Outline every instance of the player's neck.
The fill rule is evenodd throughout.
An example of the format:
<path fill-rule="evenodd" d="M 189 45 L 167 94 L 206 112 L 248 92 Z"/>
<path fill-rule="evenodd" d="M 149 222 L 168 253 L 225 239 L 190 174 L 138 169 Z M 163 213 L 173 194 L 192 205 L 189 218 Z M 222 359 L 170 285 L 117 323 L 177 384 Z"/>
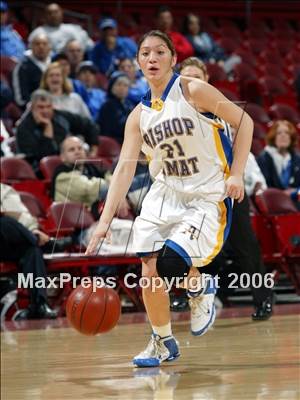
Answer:
<path fill-rule="evenodd" d="M 170 80 L 173 75 L 173 71 L 172 71 L 165 76 L 165 77 L 158 81 L 150 82 L 147 83 L 149 84 L 151 91 L 151 99 L 153 99 L 160 98 L 162 95 L 166 87 Z"/>

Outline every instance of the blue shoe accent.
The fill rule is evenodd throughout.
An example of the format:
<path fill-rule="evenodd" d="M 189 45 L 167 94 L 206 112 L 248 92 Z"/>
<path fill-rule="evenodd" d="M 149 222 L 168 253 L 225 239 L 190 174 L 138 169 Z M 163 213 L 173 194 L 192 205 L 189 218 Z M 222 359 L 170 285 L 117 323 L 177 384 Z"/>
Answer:
<path fill-rule="evenodd" d="M 139 358 L 141 359 L 133 359 L 133 364 L 139 367 L 156 367 L 160 366 L 160 363 L 159 359 L 155 358 L 151 358 L 145 359 Z"/>
<path fill-rule="evenodd" d="M 167 359 L 166 361 L 172 361 L 179 357 L 180 355 L 178 347 L 176 342 L 174 338 L 171 338 L 171 339 L 164 341 L 164 345 L 168 348 L 170 355 Z"/>
<path fill-rule="evenodd" d="M 215 321 L 216 313 L 216 309 L 214 304 L 213 307 L 213 311 L 210 318 L 209 322 L 200 330 L 198 331 L 191 331 L 192 335 L 196 336 L 200 336 L 204 334 L 210 327 L 214 322 Z"/>
<path fill-rule="evenodd" d="M 162 362 L 167 361 L 172 361 L 180 356 L 179 350 L 175 338 L 170 336 L 163 338 L 153 334 L 147 348 L 133 359 L 133 364 L 138 367 L 158 367 Z"/>

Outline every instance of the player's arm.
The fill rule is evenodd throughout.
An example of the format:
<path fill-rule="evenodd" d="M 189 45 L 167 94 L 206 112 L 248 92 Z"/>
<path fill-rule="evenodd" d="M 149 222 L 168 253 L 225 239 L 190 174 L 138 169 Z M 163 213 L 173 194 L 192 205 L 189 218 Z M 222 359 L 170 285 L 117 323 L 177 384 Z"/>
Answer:
<path fill-rule="evenodd" d="M 94 232 L 85 254 L 90 254 L 94 253 L 100 239 L 105 237 L 109 228 L 109 226 L 118 208 L 126 196 L 134 176 L 138 159 L 142 144 L 142 139 L 139 126 L 140 112 L 140 105 L 138 105 L 128 117 L 125 128 L 124 140 L 118 162 L 113 174 L 110 184 L 104 208 L 97 227 Z"/>
<path fill-rule="evenodd" d="M 226 181 L 227 189 L 227 195 L 240 201 L 242 201 L 244 195 L 243 174 L 251 147 L 253 131 L 253 122 L 249 115 L 246 112 L 226 98 L 221 92 L 206 82 L 193 81 L 189 83 L 191 98 L 199 108 L 209 111 L 226 121 L 236 130 L 236 134 L 234 142 L 233 151 L 234 156 L 229 179 Z"/>

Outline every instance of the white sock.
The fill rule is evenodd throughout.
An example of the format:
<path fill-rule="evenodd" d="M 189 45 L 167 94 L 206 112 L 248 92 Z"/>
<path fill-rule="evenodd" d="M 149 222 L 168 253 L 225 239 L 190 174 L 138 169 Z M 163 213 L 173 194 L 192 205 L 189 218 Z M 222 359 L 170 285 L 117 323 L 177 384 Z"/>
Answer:
<path fill-rule="evenodd" d="M 152 324 L 152 329 L 154 334 L 158 335 L 162 338 L 169 336 L 172 336 L 172 332 L 171 323 L 170 321 L 169 323 L 163 326 L 153 326 Z"/>

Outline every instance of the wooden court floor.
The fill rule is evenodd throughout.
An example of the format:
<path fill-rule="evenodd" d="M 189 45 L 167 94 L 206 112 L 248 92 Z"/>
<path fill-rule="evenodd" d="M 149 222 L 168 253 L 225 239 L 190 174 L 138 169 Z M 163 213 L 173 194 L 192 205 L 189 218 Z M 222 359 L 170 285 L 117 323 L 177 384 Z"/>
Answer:
<path fill-rule="evenodd" d="M 94 337 L 82 336 L 69 328 L 35 330 L 5 331 L 1 334 L 1 400 L 63 400 L 67 399 L 82 400 L 114 399 L 153 400 L 191 399 L 198 400 L 240 400 L 244 399 L 267 400 L 300 400 L 299 368 L 300 340 L 300 315 L 279 315 L 266 322 L 253 323 L 249 318 L 218 319 L 212 329 L 204 337 L 196 338 L 190 335 L 187 321 L 174 323 L 174 332 L 180 343 L 182 356 L 176 362 L 164 364 L 160 368 L 134 369 L 130 362 L 132 357 L 144 348 L 149 334 L 149 327 L 146 323 L 118 325 L 112 332 Z"/>

